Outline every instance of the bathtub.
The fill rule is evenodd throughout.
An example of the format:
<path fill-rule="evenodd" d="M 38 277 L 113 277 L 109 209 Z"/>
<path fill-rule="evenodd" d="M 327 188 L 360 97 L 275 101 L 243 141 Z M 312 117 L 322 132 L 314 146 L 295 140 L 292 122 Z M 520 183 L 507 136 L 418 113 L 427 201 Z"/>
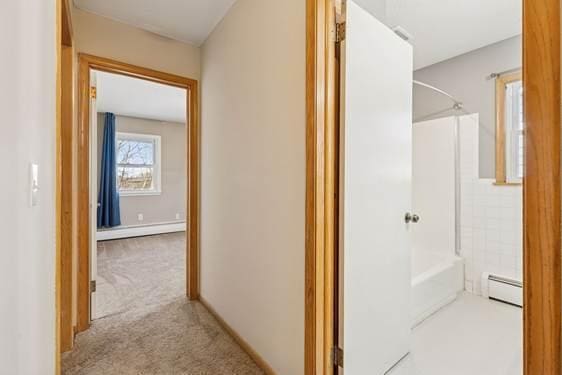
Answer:
<path fill-rule="evenodd" d="M 414 327 L 446 305 L 454 301 L 457 296 L 464 288 L 464 260 L 458 256 L 427 251 L 416 251 L 414 250 L 412 254 L 412 305 L 411 314 L 412 327 Z"/>

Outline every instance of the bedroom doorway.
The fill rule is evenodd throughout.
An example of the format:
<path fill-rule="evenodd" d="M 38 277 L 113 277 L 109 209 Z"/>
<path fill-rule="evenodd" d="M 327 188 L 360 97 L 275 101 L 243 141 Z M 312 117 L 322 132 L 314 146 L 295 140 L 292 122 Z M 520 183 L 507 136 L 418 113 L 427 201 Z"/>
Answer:
<path fill-rule="evenodd" d="M 186 175 L 187 93 L 186 89 L 92 69 L 90 76 L 92 88 L 90 102 L 90 131 L 91 164 L 90 173 L 92 207 L 98 208 L 91 211 L 91 278 L 92 282 L 91 303 L 91 321 L 133 311 L 150 310 L 166 304 L 184 295 L 186 286 L 186 211 Z"/>
<path fill-rule="evenodd" d="M 79 58 L 79 131 L 81 135 L 78 146 L 78 204 L 81 209 L 78 218 L 79 245 L 77 275 L 77 332 L 86 331 L 90 326 L 92 320 L 135 307 L 135 296 L 149 292 L 154 299 L 162 298 L 179 288 L 191 299 L 198 298 L 198 199 L 199 145 L 197 115 L 197 81 L 93 56 L 81 54 Z M 183 155 L 183 161 L 173 168 L 179 182 L 184 176 L 186 183 L 175 184 L 176 196 L 183 194 L 179 208 L 177 198 L 165 219 L 154 219 L 164 204 L 152 202 L 139 212 L 139 199 L 162 197 L 163 177 L 162 161 L 169 149 L 162 150 L 164 138 L 174 140 Z M 166 105 L 182 97 L 185 114 L 175 123 L 169 119 L 139 119 L 134 109 L 127 108 L 141 92 L 151 90 Z M 162 259 L 166 254 L 156 254 L 157 248 L 166 248 L 172 258 L 162 260 L 163 268 L 179 252 L 184 254 L 184 264 L 174 266 L 176 271 L 171 277 L 179 272 L 183 285 L 177 285 L 177 276 L 170 290 L 155 290 L 153 286 L 159 284 L 157 275 L 166 275 L 166 272 L 152 272 L 154 284 L 146 275 L 153 264 L 148 258 L 139 262 L 139 258 L 123 257 L 127 249 L 135 248 L 141 256 L 151 254 Z M 105 150 L 108 143 L 104 141 L 108 124 L 113 127 L 114 150 Z M 117 203 L 120 208 L 120 216 L 115 219 L 115 197 L 111 193 L 111 182 L 116 183 Z M 154 108 L 156 99 L 137 107 L 137 111 L 149 111 Z M 132 264 L 147 266 L 137 271 L 141 274 L 129 274 Z M 102 170 L 113 163 L 115 167 L 111 174 Z M 121 253 L 121 262 L 107 255 Z M 120 267 L 122 272 L 107 272 L 113 267 Z M 102 192 L 100 186 L 109 186 L 109 192 Z M 147 218 L 154 225 L 141 225 Z M 144 131 L 134 131 L 139 125 L 144 127 Z M 184 119 L 184 129 L 177 124 Z M 103 271 L 105 277 L 98 277 L 99 271 Z M 167 130 L 158 136 L 159 129 Z M 98 301 L 98 290 L 103 297 Z M 118 111 L 129 116 L 114 114 Z M 179 234 L 184 229 L 185 237 Z"/>

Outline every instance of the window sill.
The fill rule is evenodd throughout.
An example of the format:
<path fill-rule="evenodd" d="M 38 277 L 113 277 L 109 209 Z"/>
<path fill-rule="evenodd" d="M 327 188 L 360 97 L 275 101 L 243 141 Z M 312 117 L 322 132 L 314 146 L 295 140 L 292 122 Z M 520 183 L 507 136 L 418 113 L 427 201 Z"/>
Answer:
<path fill-rule="evenodd" d="M 160 191 L 125 191 L 127 192 L 122 191 L 118 193 L 120 197 L 125 197 L 144 196 L 158 196 L 162 194 L 162 192 Z"/>

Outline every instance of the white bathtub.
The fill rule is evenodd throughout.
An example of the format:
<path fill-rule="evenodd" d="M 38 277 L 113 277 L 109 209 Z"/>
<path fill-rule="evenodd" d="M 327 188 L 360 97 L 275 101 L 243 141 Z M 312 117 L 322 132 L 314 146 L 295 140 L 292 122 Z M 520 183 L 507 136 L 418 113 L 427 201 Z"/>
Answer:
<path fill-rule="evenodd" d="M 441 254 L 436 252 L 422 251 L 414 251 L 413 250 L 412 258 L 412 327 L 416 326 L 431 315 L 446 305 L 455 300 L 457 294 L 464 289 L 464 262 L 462 258 L 454 255 Z"/>

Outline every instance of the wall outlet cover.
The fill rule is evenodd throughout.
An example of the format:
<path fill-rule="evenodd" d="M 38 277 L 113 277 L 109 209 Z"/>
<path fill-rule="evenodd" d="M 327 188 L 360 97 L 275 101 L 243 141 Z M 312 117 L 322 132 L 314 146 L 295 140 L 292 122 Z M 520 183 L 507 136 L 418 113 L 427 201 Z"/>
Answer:
<path fill-rule="evenodd" d="M 138 216 L 138 221 L 143 221 L 144 219 L 144 217 L 142 213 L 139 213 Z"/>

